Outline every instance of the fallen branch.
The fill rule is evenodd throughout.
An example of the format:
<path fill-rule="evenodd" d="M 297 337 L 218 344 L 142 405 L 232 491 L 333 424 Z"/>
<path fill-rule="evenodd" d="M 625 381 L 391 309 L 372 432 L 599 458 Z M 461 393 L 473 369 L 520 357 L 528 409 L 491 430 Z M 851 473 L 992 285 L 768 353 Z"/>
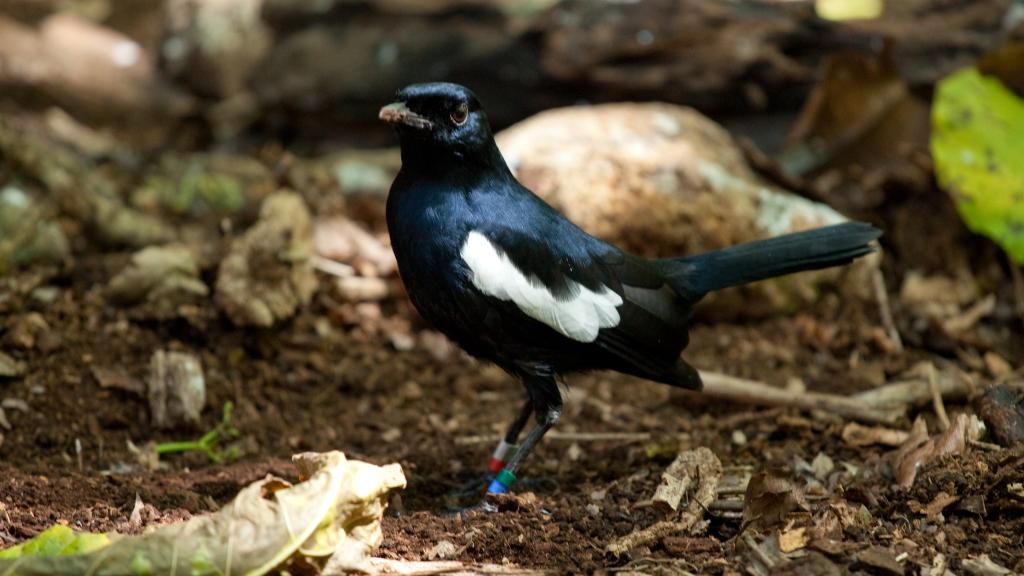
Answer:
<path fill-rule="evenodd" d="M 720 460 L 707 447 L 681 453 L 665 473 L 667 483 L 684 484 L 689 487 L 696 482 L 697 487 L 685 511 L 676 519 L 671 519 L 658 522 L 644 529 L 638 530 L 617 539 L 606 546 L 606 551 L 616 555 L 621 555 L 631 550 L 669 535 L 687 532 L 700 522 L 704 512 L 716 499 L 717 487 L 723 473 Z M 664 497 L 671 493 L 670 499 L 675 499 L 676 488 L 663 489 L 664 483 L 656 492 L 654 502 L 658 502 L 659 494 Z M 677 492 L 680 500 L 683 493 Z"/>
<path fill-rule="evenodd" d="M 866 422 L 891 424 L 896 422 L 906 414 L 904 406 L 876 406 L 859 398 L 809 392 L 795 392 L 769 386 L 761 382 L 734 377 L 718 373 L 701 372 L 701 377 L 704 383 L 704 394 L 737 402 L 769 406 L 797 407 L 806 410 L 819 410 Z M 928 399 L 932 398 L 925 382 L 925 390 Z"/>
<path fill-rule="evenodd" d="M 960 399 L 968 397 L 975 389 L 974 383 L 965 375 L 944 370 L 937 372 L 934 387 L 928 378 L 917 378 L 894 382 L 855 395 L 851 398 L 878 409 L 921 406 L 934 401 L 936 392 L 943 400 Z"/>

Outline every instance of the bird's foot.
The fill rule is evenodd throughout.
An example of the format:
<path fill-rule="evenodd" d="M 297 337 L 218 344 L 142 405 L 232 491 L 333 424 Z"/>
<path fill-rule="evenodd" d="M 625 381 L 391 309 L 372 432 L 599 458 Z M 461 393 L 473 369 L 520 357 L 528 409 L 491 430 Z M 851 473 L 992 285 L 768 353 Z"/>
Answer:
<path fill-rule="evenodd" d="M 451 508 L 446 511 L 444 515 L 450 517 L 462 519 L 480 514 L 489 514 L 498 512 L 498 507 L 493 503 L 485 498 L 470 506 L 458 508 Z"/>
<path fill-rule="evenodd" d="M 491 473 L 487 473 L 473 478 L 466 482 L 453 488 L 448 493 L 448 497 L 459 499 L 466 498 L 472 496 L 479 496 L 491 483 L 495 479 L 495 474 Z"/>

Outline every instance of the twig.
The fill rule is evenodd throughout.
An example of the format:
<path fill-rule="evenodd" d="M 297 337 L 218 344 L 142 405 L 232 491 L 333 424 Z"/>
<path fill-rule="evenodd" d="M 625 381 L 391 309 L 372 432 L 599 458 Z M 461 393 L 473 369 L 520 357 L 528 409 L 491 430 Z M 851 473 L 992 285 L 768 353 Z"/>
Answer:
<path fill-rule="evenodd" d="M 878 303 L 881 319 L 889 339 L 892 343 L 896 353 L 903 353 L 903 348 L 902 339 L 895 324 L 891 309 L 883 274 L 879 268 L 874 269 L 872 277 L 876 299 Z"/>
<path fill-rule="evenodd" d="M 314 268 L 326 274 L 341 278 L 345 278 L 355 276 L 355 271 L 353 267 L 347 264 L 318 255 L 312 255 L 311 262 Z"/>
<path fill-rule="evenodd" d="M 875 408 L 910 407 L 924 405 L 933 399 L 932 386 L 927 378 L 914 378 L 890 383 L 855 395 L 851 398 Z M 954 374 L 948 371 L 939 371 L 936 375 L 936 386 L 942 399 L 960 399 L 969 396 L 974 390 L 973 382 L 964 373 Z"/>
<path fill-rule="evenodd" d="M 714 502 L 718 483 L 722 475 L 722 466 L 718 458 L 709 450 L 704 448 L 694 451 L 697 457 L 685 459 L 693 464 L 693 469 L 681 471 L 685 475 L 698 480 L 697 488 L 686 509 L 677 520 L 666 520 L 658 522 L 646 528 L 632 532 L 608 544 L 605 549 L 612 554 L 619 555 L 668 535 L 686 532 L 690 530 L 702 520 L 704 511 Z"/>
<path fill-rule="evenodd" d="M 810 392 L 794 392 L 769 386 L 761 382 L 734 377 L 718 373 L 701 372 L 701 377 L 704 383 L 704 393 L 710 396 L 745 403 L 772 406 L 797 407 L 806 410 L 819 410 L 866 422 L 891 424 L 903 417 L 905 410 L 902 406 L 892 406 L 882 407 L 874 406 L 858 398 Z"/>
<path fill-rule="evenodd" d="M 944 330 L 951 334 L 958 334 L 966 331 L 973 327 L 983 318 L 989 315 L 995 310 L 997 302 L 996 298 L 994 294 L 990 294 L 971 305 L 968 309 L 955 316 L 944 321 L 943 326 Z"/>
<path fill-rule="evenodd" d="M 943 399 L 938 387 L 936 371 L 934 364 L 929 363 L 927 367 L 927 378 L 932 397 L 933 406 L 940 423 L 941 429 L 944 431 L 949 429 L 950 423 L 944 404 Z"/>
<path fill-rule="evenodd" d="M 1001 451 L 1005 448 L 997 444 L 982 441 L 978 440 L 968 439 L 967 441 L 968 445 L 979 449 L 988 451 L 997 452 Z"/>
<path fill-rule="evenodd" d="M 553 440 L 575 442 L 597 442 L 604 441 L 637 442 L 647 441 L 651 439 L 651 433 L 581 432 L 566 432 L 552 431 L 545 436 L 545 440 Z M 455 442 L 459 445 L 468 445 L 497 442 L 502 438 L 498 435 L 472 435 L 456 438 Z"/>

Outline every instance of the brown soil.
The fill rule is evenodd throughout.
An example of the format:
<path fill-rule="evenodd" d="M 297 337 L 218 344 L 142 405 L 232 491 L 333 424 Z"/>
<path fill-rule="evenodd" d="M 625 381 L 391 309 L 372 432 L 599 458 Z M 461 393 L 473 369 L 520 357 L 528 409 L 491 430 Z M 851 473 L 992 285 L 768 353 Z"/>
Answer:
<path fill-rule="evenodd" d="M 911 490 L 895 488 L 882 458 L 887 448 L 848 446 L 839 435 L 846 421 L 832 415 L 731 405 L 656 384 L 605 373 L 576 376 L 565 385 L 567 408 L 557 432 L 648 433 L 650 438 L 575 442 L 550 437 L 529 460 L 527 478 L 511 497 L 500 499 L 499 512 L 450 515 L 447 509 L 467 502 L 448 495 L 481 472 L 497 435 L 516 412 L 523 391 L 501 372 L 444 347 L 418 345 L 411 351 L 397 352 L 386 334 L 343 323 L 328 289 L 321 290 L 312 306 L 280 330 L 237 330 L 208 309 L 206 322 L 137 322 L 104 301 L 103 280 L 125 263 L 125 255 L 87 253 L 66 271 L 26 271 L 0 280 L 0 313 L 10 321 L 37 309 L 50 327 L 45 345 L 14 354 L 28 366 L 25 377 L 0 382 L 0 397 L 25 400 L 30 410 L 7 409 L 10 424 L 0 447 L 0 546 L 19 542 L 60 521 L 82 530 L 138 530 L 126 523 L 137 495 L 148 505 L 144 523 L 167 522 L 218 508 L 246 484 L 268 473 L 295 476 L 286 458 L 298 451 L 340 449 L 352 457 L 379 463 L 401 462 L 410 485 L 391 501 L 381 556 L 406 560 L 431 559 L 439 541 L 452 542 L 457 560 L 501 563 L 571 573 L 628 567 L 652 571 L 680 568 L 697 573 L 735 573 L 749 555 L 739 547 L 740 518 L 712 511 L 705 534 L 668 537 L 619 558 L 604 553 L 606 543 L 662 518 L 648 503 L 662 471 L 679 450 L 707 445 L 729 467 L 810 461 L 821 452 L 862 472 L 832 479 L 829 493 L 789 519 L 803 526 L 837 503 L 865 508 L 871 521 L 842 527 L 833 534 L 836 546 L 809 554 L 799 561 L 880 570 L 858 556 L 875 545 L 900 555 L 906 571 L 915 573 L 943 552 L 956 572 L 962 560 L 985 553 L 1002 566 L 1024 571 L 1024 519 L 1021 502 L 1007 496 L 1006 485 L 1024 477 L 1022 451 L 971 451 L 926 465 Z M 813 390 L 847 393 L 867 389 L 933 355 L 926 338 L 903 354 L 886 354 L 871 336 L 879 322 L 875 303 L 825 296 L 816 307 L 795 315 L 746 324 L 697 325 L 687 357 L 697 366 L 783 385 L 799 377 Z M 145 398 L 98 385 L 93 368 L 115 368 L 144 381 L 151 353 L 160 347 L 191 352 L 202 360 L 209 391 L 202 430 L 162 432 L 150 427 Z M 191 438 L 214 426 L 226 401 L 235 403 L 234 422 L 241 431 L 241 460 L 215 466 L 196 453 L 164 458 L 168 468 L 152 472 L 141 465 L 128 445 Z M 1019 365 L 1022 330 L 1015 319 L 996 316 L 976 329 L 984 343 Z M 383 305 L 384 317 L 410 321 L 416 334 L 428 332 L 400 296 Z M 920 509 L 943 491 L 975 505 L 948 508 L 943 516 L 928 518 Z M 43 285 L 57 287 L 59 294 L 48 306 L 35 303 L 30 291 Z M 897 278 L 909 265 L 903 259 L 887 263 L 887 275 Z M 999 269 L 984 249 L 983 270 Z M 1004 303 L 1010 287 L 1004 280 L 997 292 Z M 916 246 L 899 246 L 896 254 L 912 253 Z"/>

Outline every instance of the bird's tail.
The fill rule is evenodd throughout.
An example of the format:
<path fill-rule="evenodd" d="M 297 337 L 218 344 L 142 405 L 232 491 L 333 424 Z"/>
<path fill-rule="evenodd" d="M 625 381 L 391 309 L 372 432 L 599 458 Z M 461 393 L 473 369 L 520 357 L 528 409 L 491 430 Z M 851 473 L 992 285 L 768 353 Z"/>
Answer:
<path fill-rule="evenodd" d="M 868 223 L 849 222 L 743 244 L 682 258 L 662 260 L 667 277 L 677 291 L 695 300 L 712 291 L 797 272 L 825 268 L 845 264 L 858 257 L 875 251 L 870 243 L 882 235 L 881 231 Z"/>

